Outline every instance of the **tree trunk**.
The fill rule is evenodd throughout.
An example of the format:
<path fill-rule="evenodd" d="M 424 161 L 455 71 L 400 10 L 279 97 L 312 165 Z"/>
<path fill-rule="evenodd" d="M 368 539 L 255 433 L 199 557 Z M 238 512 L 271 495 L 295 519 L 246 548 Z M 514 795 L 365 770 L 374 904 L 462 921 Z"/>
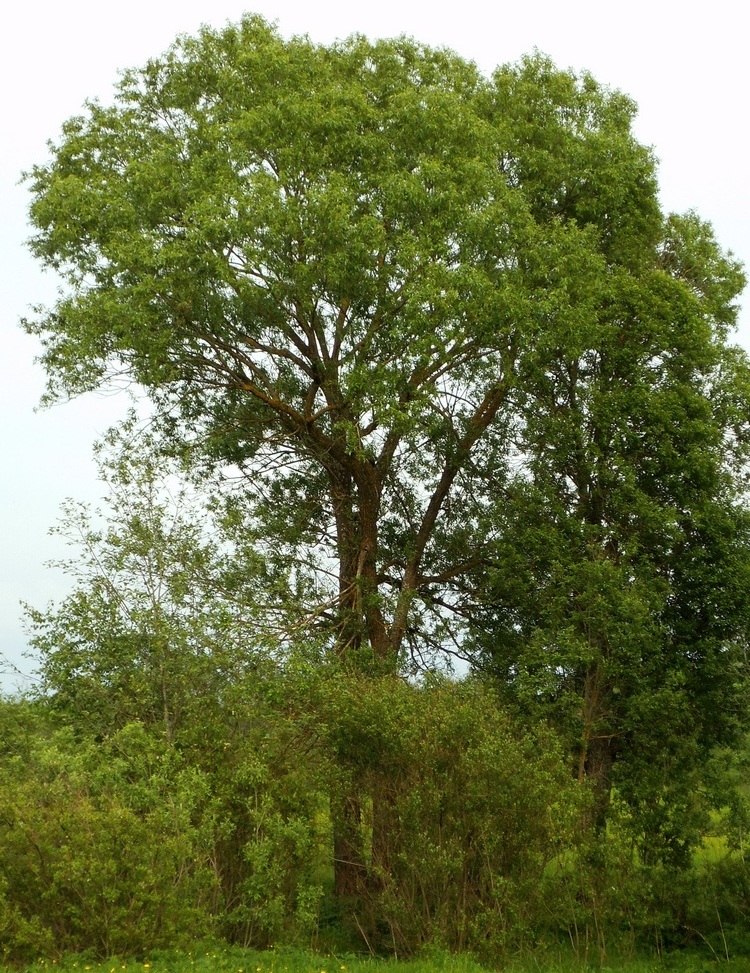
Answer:
<path fill-rule="evenodd" d="M 585 673 L 583 691 L 582 736 L 578 767 L 578 779 L 591 781 L 593 789 L 593 804 L 587 823 L 597 831 L 604 830 L 610 803 L 613 764 L 616 756 L 616 736 L 611 732 L 611 720 L 609 687 L 599 664 L 592 664 Z"/>
<path fill-rule="evenodd" d="M 589 739 L 584 761 L 584 772 L 586 779 L 591 782 L 593 789 L 593 805 L 588 822 L 595 831 L 600 832 L 605 828 L 610 804 L 612 780 L 612 772 L 615 755 L 613 738 L 605 736 Z"/>
<path fill-rule="evenodd" d="M 350 458 L 331 474 L 331 497 L 335 516 L 339 566 L 338 630 L 335 649 L 339 658 L 352 657 L 361 647 L 370 647 L 379 659 L 389 656 L 386 628 L 377 598 L 377 532 L 380 497 L 380 486 L 373 465 Z M 342 903 L 361 898 L 368 885 L 368 870 L 364 852 L 361 815 L 362 794 L 354 782 L 331 798 L 334 856 L 334 889 L 336 898 Z"/>

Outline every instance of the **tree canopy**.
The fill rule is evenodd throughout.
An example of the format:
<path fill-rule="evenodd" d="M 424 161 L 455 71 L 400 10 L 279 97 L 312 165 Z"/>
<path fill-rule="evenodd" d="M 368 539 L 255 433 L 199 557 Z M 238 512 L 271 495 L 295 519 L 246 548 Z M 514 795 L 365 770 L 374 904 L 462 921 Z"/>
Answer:
<path fill-rule="evenodd" d="M 501 488 L 517 464 L 522 383 L 544 364 L 545 349 L 567 336 L 586 347 L 597 329 L 618 330 L 618 305 L 657 301 L 663 275 L 654 264 L 666 230 L 658 208 L 652 156 L 631 136 L 632 102 L 536 57 L 487 78 L 451 52 L 431 50 L 405 39 L 372 43 L 357 37 L 327 49 L 302 38 L 286 41 L 257 17 L 239 25 L 178 42 L 165 56 L 123 76 L 114 106 L 89 105 L 85 115 L 68 122 L 48 164 L 32 172 L 34 253 L 66 276 L 71 292 L 29 327 L 43 337 L 52 392 L 91 389 L 109 377 L 126 376 L 149 389 L 175 434 L 192 438 L 211 462 L 237 464 L 271 520 L 277 541 L 332 557 L 338 564 L 338 605 L 330 620 L 342 647 L 366 640 L 380 656 L 398 655 L 409 632 L 430 637 L 423 609 L 452 603 L 451 584 L 476 557 L 465 545 L 479 495 Z M 723 263 L 718 268 L 730 300 L 738 272 Z"/>

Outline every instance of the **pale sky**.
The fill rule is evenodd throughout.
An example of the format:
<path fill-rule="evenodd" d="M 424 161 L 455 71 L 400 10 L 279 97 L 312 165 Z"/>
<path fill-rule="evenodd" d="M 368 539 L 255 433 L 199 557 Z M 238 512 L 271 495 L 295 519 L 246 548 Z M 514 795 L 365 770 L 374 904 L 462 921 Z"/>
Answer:
<path fill-rule="evenodd" d="M 635 132 L 659 157 L 662 201 L 667 210 L 693 209 L 713 223 L 719 242 L 750 266 L 750 194 L 748 190 L 750 63 L 747 47 L 750 15 L 737 0 L 692 3 L 681 0 L 525 0 L 513 3 L 388 0 L 360 5 L 333 0 L 305 4 L 299 0 L 131 0 L 126 4 L 104 4 L 99 0 L 39 0 L 22 4 L 17 0 L 4 15 L 0 54 L 0 90 L 4 91 L 0 181 L 0 458 L 0 653 L 27 674 L 34 664 L 23 656 L 27 641 L 21 624 L 21 600 L 40 607 L 66 593 L 66 580 L 43 564 L 64 551 L 48 533 L 65 498 L 95 501 L 102 493 L 92 458 L 92 442 L 128 410 L 125 396 L 90 397 L 36 413 L 45 378 L 33 361 L 39 347 L 18 328 L 18 321 L 33 304 L 53 301 L 57 281 L 39 271 L 25 249 L 27 191 L 16 183 L 22 170 L 46 159 L 46 139 L 56 138 L 63 120 L 79 112 L 86 97 L 109 101 L 118 69 L 139 65 L 164 51 L 178 33 L 193 33 L 202 22 L 218 27 L 250 10 L 277 22 L 283 35 L 307 33 L 316 41 L 327 42 L 358 32 L 374 38 L 407 34 L 434 46 L 449 46 L 487 71 L 537 49 L 552 57 L 559 67 L 589 70 L 598 80 L 632 95 L 640 107 Z M 750 296 L 746 292 L 737 341 L 750 351 Z M 0 684 L 10 690 L 16 682 L 0 665 Z"/>

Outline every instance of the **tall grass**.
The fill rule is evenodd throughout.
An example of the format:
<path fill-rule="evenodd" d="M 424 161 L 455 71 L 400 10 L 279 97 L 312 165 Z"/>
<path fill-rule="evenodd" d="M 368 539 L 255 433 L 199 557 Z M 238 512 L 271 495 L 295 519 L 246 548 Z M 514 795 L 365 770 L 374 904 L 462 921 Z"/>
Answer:
<path fill-rule="evenodd" d="M 1 973 L 494 973 L 493 968 L 481 965 L 469 956 L 432 951 L 419 958 L 404 961 L 348 955 L 324 956 L 305 951 L 286 949 L 270 950 L 261 952 L 233 947 L 204 947 L 191 952 L 165 951 L 146 952 L 138 959 L 111 958 L 105 961 L 92 961 L 84 955 L 67 956 L 58 962 L 42 961 L 23 968 L 0 966 Z M 719 961 L 698 953 L 680 952 L 658 957 L 636 957 L 608 960 L 606 965 L 584 964 L 571 955 L 530 955 L 507 962 L 502 967 L 503 973 L 578 973 L 591 969 L 606 973 L 750 973 L 750 959 L 742 957 Z"/>
<path fill-rule="evenodd" d="M 16 967 L 0 967 L 4 973 L 450 973 L 486 973 L 487 968 L 481 966 L 469 957 L 435 952 L 423 958 L 406 961 L 360 957 L 345 954 L 338 956 L 322 956 L 306 951 L 287 949 L 274 949 L 262 952 L 234 947 L 201 948 L 193 952 L 165 951 L 146 952 L 142 958 L 125 960 L 116 957 L 103 961 L 92 961 L 83 955 L 69 956 L 57 962 L 43 961 L 20 969 Z"/>

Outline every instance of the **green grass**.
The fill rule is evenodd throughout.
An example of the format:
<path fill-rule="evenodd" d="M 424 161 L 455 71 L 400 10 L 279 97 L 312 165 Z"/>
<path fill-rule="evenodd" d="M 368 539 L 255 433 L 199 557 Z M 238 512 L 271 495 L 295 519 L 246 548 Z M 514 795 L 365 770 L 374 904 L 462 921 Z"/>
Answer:
<path fill-rule="evenodd" d="M 139 961 L 115 958 L 100 962 L 80 957 L 69 957 L 57 962 L 43 961 L 24 968 L 23 973 L 485 973 L 486 969 L 468 957 L 436 954 L 427 958 L 402 962 L 394 960 L 365 958 L 345 955 L 324 957 L 305 951 L 282 949 L 262 952 L 228 947 L 217 948 L 187 953 L 175 952 L 156 952 Z M 16 968 L 0 968 L 10 973 L 22 973 Z"/>
<path fill-rule="evenodd" d="M 434 952 L 422 958 L 405 961 L 366 958 L 345 955 L 324 957 L 308 952 L 284 949 L 261 952 L 228 947 L 217 947 L 186 953 L 173 951 L 152 953 L 141 960 L 127 960 L 115 958 L 102 962 L 91 961 L 81 956 L 72 956 L 57 962 L 44 961 L 22 968 L 0 967 L 2 973 L 487 973 L 491 968 L 481 966 L 469 957 Z M 587 967 L 570 957 L 517 959 L 502 965 L 503 973 L 577 973 L 589 969 L 605 973 L 750 973 L 750 959 L 740 958 L 719 962 L 692 953 L 679 953 L 660 958 L 634 958 L 608 961 L 604 964 Z"/>

